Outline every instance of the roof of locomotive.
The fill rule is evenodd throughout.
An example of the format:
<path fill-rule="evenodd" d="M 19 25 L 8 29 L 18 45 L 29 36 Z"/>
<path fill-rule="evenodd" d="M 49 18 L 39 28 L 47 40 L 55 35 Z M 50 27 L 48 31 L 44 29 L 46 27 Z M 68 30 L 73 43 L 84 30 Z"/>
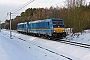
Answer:
<path fill-rule="evenodd" d="M 21 25 L 26 23 L 19 23 L 16 25 Z"/>
<path fill-rule="evenodd" d="M 46 20 L 35 20 L 37 21 L 32 21 L 28 23 L 33 23 L 44 22 Z"/>
<path fill-rule="evenodd" d="M 44 20 L 39 20 L 28 22 L 31 23 L 36 23 L 43 22 L 51 20 L 53 21 L 54 19 L 54 21 L 57 20 L 55 21 L 59 20 L 59 21 L 64 19 L 56 18 L 49 18 Z M 18 23 L 17 25 L 20 25 L 28 23 L 26 22 L 22 23 Z"/>

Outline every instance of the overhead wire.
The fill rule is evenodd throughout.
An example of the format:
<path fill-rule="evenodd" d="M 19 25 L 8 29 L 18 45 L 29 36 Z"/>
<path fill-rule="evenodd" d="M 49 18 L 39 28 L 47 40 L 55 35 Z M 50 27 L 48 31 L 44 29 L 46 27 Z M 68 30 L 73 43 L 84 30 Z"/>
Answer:
<path fill-rule="evenodd" d="M 2 21 L 3 21 L 8 17 L 8 13 L 3 19 Z"/>
<path fill-rule="evenodd" d="M 18 9 L 13 12 L 10 12 L 10 39 L 12 39 L 11 36 L 12 38 L 11 29 L 11 14 L 14 14 L 28 5 L 34 1 L 35 0 L 31 0 L 29 1 Z"/>
<path fill-rule="evenodd" d="M 34 1 L 35 0 L 29 0 L 28 2 L 21 6 L 17 9 L 13 10 L 14 11 L 10 13 L 14 14 L 18 14 L 15 12 L 17 12 L 25 7 Z M 2 19 L 4 20 L 8 17 L 9 13 L 8 12 L 6 16 L 5 17 L 5 18 Z"/>
<path fill-rule="evenodd" d="M 17 9 L 13 11 L 15 12 L 12 12 L 13 14 L 17 12 L 25 7 L 34 1 L 35 0 L 31 0 L 29 1 Z"/>

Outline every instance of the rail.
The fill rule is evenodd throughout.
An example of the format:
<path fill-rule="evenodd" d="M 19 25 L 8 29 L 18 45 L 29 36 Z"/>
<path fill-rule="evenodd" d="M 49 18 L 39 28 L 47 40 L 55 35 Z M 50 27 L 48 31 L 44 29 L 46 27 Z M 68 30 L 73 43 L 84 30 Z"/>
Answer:
<path fill-rule="evenodd" d="M 62 43 L 68 44 L 81 47 L 85 48 L 89 48 L 90 50 L 90 45 L 88 44 L 83 43 L 79 42 L 77 42 L 66 40 L 60 40 L 61 44 Z"/>

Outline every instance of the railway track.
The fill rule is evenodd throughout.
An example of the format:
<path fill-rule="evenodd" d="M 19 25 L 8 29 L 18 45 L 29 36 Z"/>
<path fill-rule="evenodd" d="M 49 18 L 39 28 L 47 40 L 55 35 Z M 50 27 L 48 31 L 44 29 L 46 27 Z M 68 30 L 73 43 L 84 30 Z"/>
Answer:
<path fill-rule="evenodd" d="M 43 47 L 42 46 L 31 43 L 32 45 L 36 46 L 41 49 L 45 50 L 57 55 L 67 59 L 68 60 L 73 60 L 73 59 L 69 57 L 62 54 L 60 54 L 47 48 Z M 13 35 L 13 37 L 17 38 L 25 42 L 28 42 L 24 39 L 20 38 Z M 29 48 L 30 48 L 30 47 L 29 46 Z"/>
<path fill-rule="evenodd" d="M 89 44 L 78 42 L 67 40 L 62 40 L 59 38 L 48 39 L 43 37 L 38 37 L 41 38 L 49 40 L 56 41 L 62 43 L 68 44 L 81 47 L 90 49 L 90 44 Z M 6 35 L 8 34 L 3 34 Z M 13 36 L 15 37 L 14 34 Z"/>
<path fill-rule="evenodd" d="M 90 45 L 88 44 L 83 43 L 79 42 L 72 41 L 66 40 L 56 39 L 57 42 L 68 44 L 81 47 L 90 49 Z M 54 40 L 55 40 L 55 39 L 54 38 Z"/>
<path fill-rule="evenodd" d="M 50 39 L 43 37 L 38 37 L 41 38 L 49 40 L 56 41 L 62 43 L 68 44 L 81 47 L 90 49 L 90 45 L 85 43 L 78 42 L 67 40 L 63 40 L 60 38 L 54 38 Z"/>
<path fill-rule="evenodd" d="M 67 40 L 63 40 L 60 38 L 54 38 L 50 39 L 43 37 L 38 36 L 34 36 L 34 37 L 38 37 L 44 39 L 55 41 L 62 43 L 68 44 L 81 47 L 90 49 L 90 44 L 89 44 L 78 42 Z M 31 36 L 30 34 L 29 36 Z"/>
<path fill-rule="evenodd" d="M 68 44 L 81 47 L 90 49 L 90 45 L 89 44 L 85 44 L 80 42 L 76 42 L 67 40 L 63 40 L 56 38 L 57 39 L 53 39 L 51 40 L 56 41 L 62 43 Z M 73 58 L 66 56 L 62 54 L 60 54 L 56 52 L 46 48 L 38 45 L 32 44 L 40 48 L 41 49 L 43 49 L 57 55 L 65 58 L 68 60 L 73 60 Z M 15 37 L 21 40 L 26 42 L 27 41 L 23 39 L 15 36 L 12 37 Z M 44 39 L 45 39 L 45 38 L 44 37 Z M 48 39 L 47 38 L 47 40 L 48 40 Z M 29 48 L 30 48 L 30 47 L 29 46 Z"/>

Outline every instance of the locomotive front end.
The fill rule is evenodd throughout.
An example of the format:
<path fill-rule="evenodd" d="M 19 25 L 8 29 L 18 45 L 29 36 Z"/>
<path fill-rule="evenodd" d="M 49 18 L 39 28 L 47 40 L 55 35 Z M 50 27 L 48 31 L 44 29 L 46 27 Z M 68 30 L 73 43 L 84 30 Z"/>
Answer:
<path fill-rule="evenodd" d="M 55 37 L 65 37 L 66 36 L 65 27 L 63 19 L 52 19 L 53 25 L 53 32 L 54 30 L 53 35 Z"/>

